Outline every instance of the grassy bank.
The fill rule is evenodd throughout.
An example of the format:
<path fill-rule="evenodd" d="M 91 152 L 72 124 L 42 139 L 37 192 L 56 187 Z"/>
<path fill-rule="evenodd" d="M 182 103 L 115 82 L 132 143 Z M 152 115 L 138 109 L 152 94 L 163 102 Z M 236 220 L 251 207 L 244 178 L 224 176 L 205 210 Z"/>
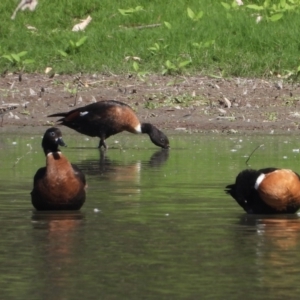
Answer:
<path fill-rule="evenodd" d="M 271 73 L 285 75 L 291 72 L 295 75 L 300 64 L 299 57 L 300 41 L 298 32 L 300 27 L 300 3 L 289 9 L 276 8 L 266 5 L 261 11 L 259 7 L 245 7 L 249 3 L 259 5 L 265 1 L 244 1 L 245 5 L 238 7 L 232 6 L 232 1 L 225 0 L 221 1 L 201 0 L 179 1 L 138 0 L 111 1 L 105 0 L 101 1 L 89 0 L 82 1 L 40 0 L 35 12 L 20 11 L 14 20 L 9 19 L 19 1 L 0 2 L 1 19 L 0 32 L 1 42 L 0 55 L 0 67 L 2 72 L 5 70 L 14 71 L 25 68 L 25 72 L 43 72 L 47 66 L 59 73 L 86 72 L 107 72 L 120 73 L 125 72 L 148 73 L 198 73 L 222 76 L 269 76 Z M 89 14 L 93 19 L 84 32 L 72 32 L 72 27 L 88 16 Z M 256 23 L 257 14 L 263 17 L 262 22 Z M 277 12 L 281 13 L 276 21 L 271 19 Z M 29 30 L 26 25 L 34 26 L 37 30 Z"/>

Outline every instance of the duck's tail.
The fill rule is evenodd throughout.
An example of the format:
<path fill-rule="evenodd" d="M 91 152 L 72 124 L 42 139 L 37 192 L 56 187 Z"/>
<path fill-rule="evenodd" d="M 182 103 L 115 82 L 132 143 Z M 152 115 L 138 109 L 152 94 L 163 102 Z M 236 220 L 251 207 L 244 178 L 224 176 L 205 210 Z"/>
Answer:
<path fill-rule="evenodd" d="M 57 113 L 46 116 L 48 117 L 66 117 L 67 115 L 67 113 L 65 112 L 60 112 L 62 113 Z"/>
<path fill-rule="evenodd" d="M 63 118 L 56 120 L 56 122 L 59 126 L 60 125 L 64 124 L 65 119 L 67 115 L 67 113 L 65 112 L 61 112 L 63 113 L 57 113 L 46 116 L 49 117 L 63 117 Z"/>
<path fill-rule="evenodd" d="M 236 184 L 231 184 L 226 186 L 224 191 L 226 192 L 224 193 L 231 195 L 234 199 L 236 196 Z"/>

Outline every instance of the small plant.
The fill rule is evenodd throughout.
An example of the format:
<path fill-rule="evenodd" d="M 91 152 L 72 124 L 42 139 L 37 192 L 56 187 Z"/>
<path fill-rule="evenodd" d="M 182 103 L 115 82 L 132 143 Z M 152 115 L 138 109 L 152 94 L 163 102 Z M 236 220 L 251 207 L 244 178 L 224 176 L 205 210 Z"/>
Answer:
<path fill-rule="evenodd" d="M 172 27 L 172 25 L 168 22 L 165 21 L 164 23 L 165 27 L 167 27 L 169 29 L 173 28 Z"/>
<path fill-rule="evenodd" d="M 145 108 L 150 109 L 155 109 L 159 107 L 159 104 L 156 103 L 151 101 L 147 101 L 144 106 Z"/>
<path fill-rule="evenodd" d="M 275 112 L 269 112 L 271 113 L 266 113 L 267 118 L 268 120 L 273 122 L 277 120 L 277 115 L 279 115 Z"/>
<path fill-rule="evenodd" d="M 82 45 L 86 42 L 87 38 L 87 36 L 83 36 L 82 38 L 77 41 L 70 40 L 69 43 L 69 44 L 65 50 L 58 50 L 58 51 L 62 56 L 67 57 L 68 55 L 77 53 Z"/>
<path fill-rule="evenodd" d="M 229 11 L 230 10 L 237 9 L 239 6 L 237 2 L 235 1 L 237 0 L 232 0 L 234 1 L 230 4 L 229 4 L 225 2 L 221 2 L 221 4 L 225 9 Z"/>
<path fill-rule="evenodd" d="M 297 81 L 300 74 L 300 64 L 296 69 L 292 70 L 285 70 L 283 76 L 283 78 L 285 78 L 293 82 L 296 82 Z M 272 73 L 271 73 L 272 75 L 274 74 Z"/>
<path fill-rule="evenodd" d="M 64 83 L 64 90 L 71 94 L 71 96 L 75 96 L 77 94 L 78 90 L 77 86 L 75 87 L 71 87 L 71 84 L 69 83 Z"/>
<path fill-rule="evenodd" d="M 176 62 L 172 62 L 169 60 L 166 61 L 163 67 L 162 75 L 168 74 L 177 73 L 181 73 L 185 68 L 188 65 L 193 61 L 189 60 L 185 60 L 177 59 Z"/>
<path fill-rule="evenodd" d="M 283 105 L 290 107 L 297 106 L 297 103 L 298 105 L 300 99 L 295 97 L 292 97 L 288 99 L 283 99 Z"/>
<path fill-rule="evenodd" d="M 246 6 L 249 9 L 251 9 L 258 12 L 261 12 L 262 17 L 270 21 L 276 21 L 280 20 L 283 16 L 283 11 L 277 9 L 276 6 L 277 5 L 274 5 L 271 7 L 270 8 L 269 1 L 265 1 L 263 5 L 260 5 L 250 4 Z"/>
<path fill-rule="evenodd" d="M 199 11 L 197 14 L 193 12 L 193 10 L 192 9 L 188 7 L 187 10 L 188 17 L 192 20 L 196 22 L 196 21 L 200 20 L 203 16 L 203 11 Z"/>
<path fill-rule="evenodd" d="M 13 66 L 17 66 L 19 70 L 20 69 L 24 69 L 26 65 L 30 64 L 34 62 L 34 60 L 30 59 L 23 59 L 23 57 L 27 55 L 27 51 L 23 51 L 16 54 L 14 53 L 2 55 L 2 57 L 8 60 L 12 65 Z"/>
<path fill-rule="evenodd" d="M 30 112 L 29 111 L 24 109 L 24 110 L 20 112 L 20 114 L 24 115 L 28 115 L 26 116 L 30 115 Z"/>
<path fill-rule="evenodd" d="M 192 43 L 192 46 L 199 49 L 208 48 L 211 46 L 213 46 L 215 44 L 215 40 L 209 40 L 209 41 L 197 43 L 196 42 Z"/>
<path fill-rule="evenodd" d="M 138 13 L 136 12 L 142 11 L 144 10 L 142 6 L 136 6 L 135 8 L 123 9 L 118 9 L 119 12 L 124 16 L 128 16 L 133 14 L 134 13 Z"/>
<path fill-rule="evenodd" d="M 140 71 L 139 63 L 136 61 L 134 61 L 132 67 L 133 65 L 133 68 L 140 80 L 144 81 L 144 77 L 149 73 L 145 71 Z"/>
<path fill-rule="evenodd" d="M 155 44 L 147 49 L 150 50 L 153 55 L 156 55 L 160 53 L 168 47 L 168 45 L 161 46 L 157 43 L 153 43 Z"/>
<path fill-rule="evenodd" d="M 276 3 L 273 3 L 276 1 L 266 0 L 261 4 L 263 5 L 254 4 L 250 4 L 243 6 L 239 6 L 235 0 L 230 4 L 223 2 L 221 2 L 222 5 L 227 11 L 235 9 L 243 9 L 243 7 L 250 9 L 259 13 L 258 17 L 266 19 L 267 21 L 271 21 L 274 22 L 279 20 L 283 18 L 285 12 L 291 11 L 295 11 L 300 8 L 300 1 L 294 0 L 280 0 Z"/>
<path fill-rule="evenodd" d="M 178 105 L 182 107 L 189 107 L 194 100 L 195 102 L 195 97 L 191 96 L 193 95 L 186 94 L 182 94 L 184 95 L 178 95 L 174 97 L 174 96 L 169 97 L 169 98 L 164 102 L 170 106 Z"/>

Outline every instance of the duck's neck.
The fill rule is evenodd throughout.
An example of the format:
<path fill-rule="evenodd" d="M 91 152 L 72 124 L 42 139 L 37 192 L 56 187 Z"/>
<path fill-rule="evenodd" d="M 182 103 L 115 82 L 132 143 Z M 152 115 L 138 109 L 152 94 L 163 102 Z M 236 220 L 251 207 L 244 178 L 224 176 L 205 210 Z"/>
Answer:
<path fill-rule="evenodd" d="M 50 149 L 52 148 L 45 147 L 44 149 L 43 147 L 44 151 L 46 157 L 49 153 L 53 153 L 54 154 L 59 152 L 61 151 L 57 148 L 59 147 L 54 148 Z"/>
<path fill-rule="evenodd" d="M 153 125 L 149 123 L 142 123 L 141 126 L 141 132 L 143 133 L 147 133 L 145 134 L 151 135 L 151 134 L 153 131 Z"/>

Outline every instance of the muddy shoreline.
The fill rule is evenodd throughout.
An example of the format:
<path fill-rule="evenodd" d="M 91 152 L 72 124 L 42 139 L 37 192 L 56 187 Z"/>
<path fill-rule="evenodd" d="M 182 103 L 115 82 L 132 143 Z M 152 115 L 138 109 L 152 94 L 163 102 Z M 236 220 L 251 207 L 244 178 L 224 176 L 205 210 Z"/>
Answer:
<path fill-rule="evenodd" d="M 298 133 L 300 118 L 300 85 L 285 83 L 278 79 L 274 80 L 235 78 L 231 79 L 222 79 L 199 76 L 181 76 L 173 77 L 152 75 L 145 78 L 127 75 L 86 75 L 76 76 L 58 75 L 52 76 L 41 74 L 9 74 L 0 78 L 1 105 L 18 104 L 18 108 L 4 114 L 3 125 L 0 130 L 4 132 L 9 131 L 38 131 L 41 126 L 51 126 L 55 124 L 55 118 L 46 118 L 50 114 L 62 111 L 68 111 L 76 107 L 83 106 L 96 101 L 115 99 L 129 104 L 136 112 L 141 122 L 149 122 L 164 130 L 180 132 L 195 132 L 210 133 L 235 134 Z"/>

